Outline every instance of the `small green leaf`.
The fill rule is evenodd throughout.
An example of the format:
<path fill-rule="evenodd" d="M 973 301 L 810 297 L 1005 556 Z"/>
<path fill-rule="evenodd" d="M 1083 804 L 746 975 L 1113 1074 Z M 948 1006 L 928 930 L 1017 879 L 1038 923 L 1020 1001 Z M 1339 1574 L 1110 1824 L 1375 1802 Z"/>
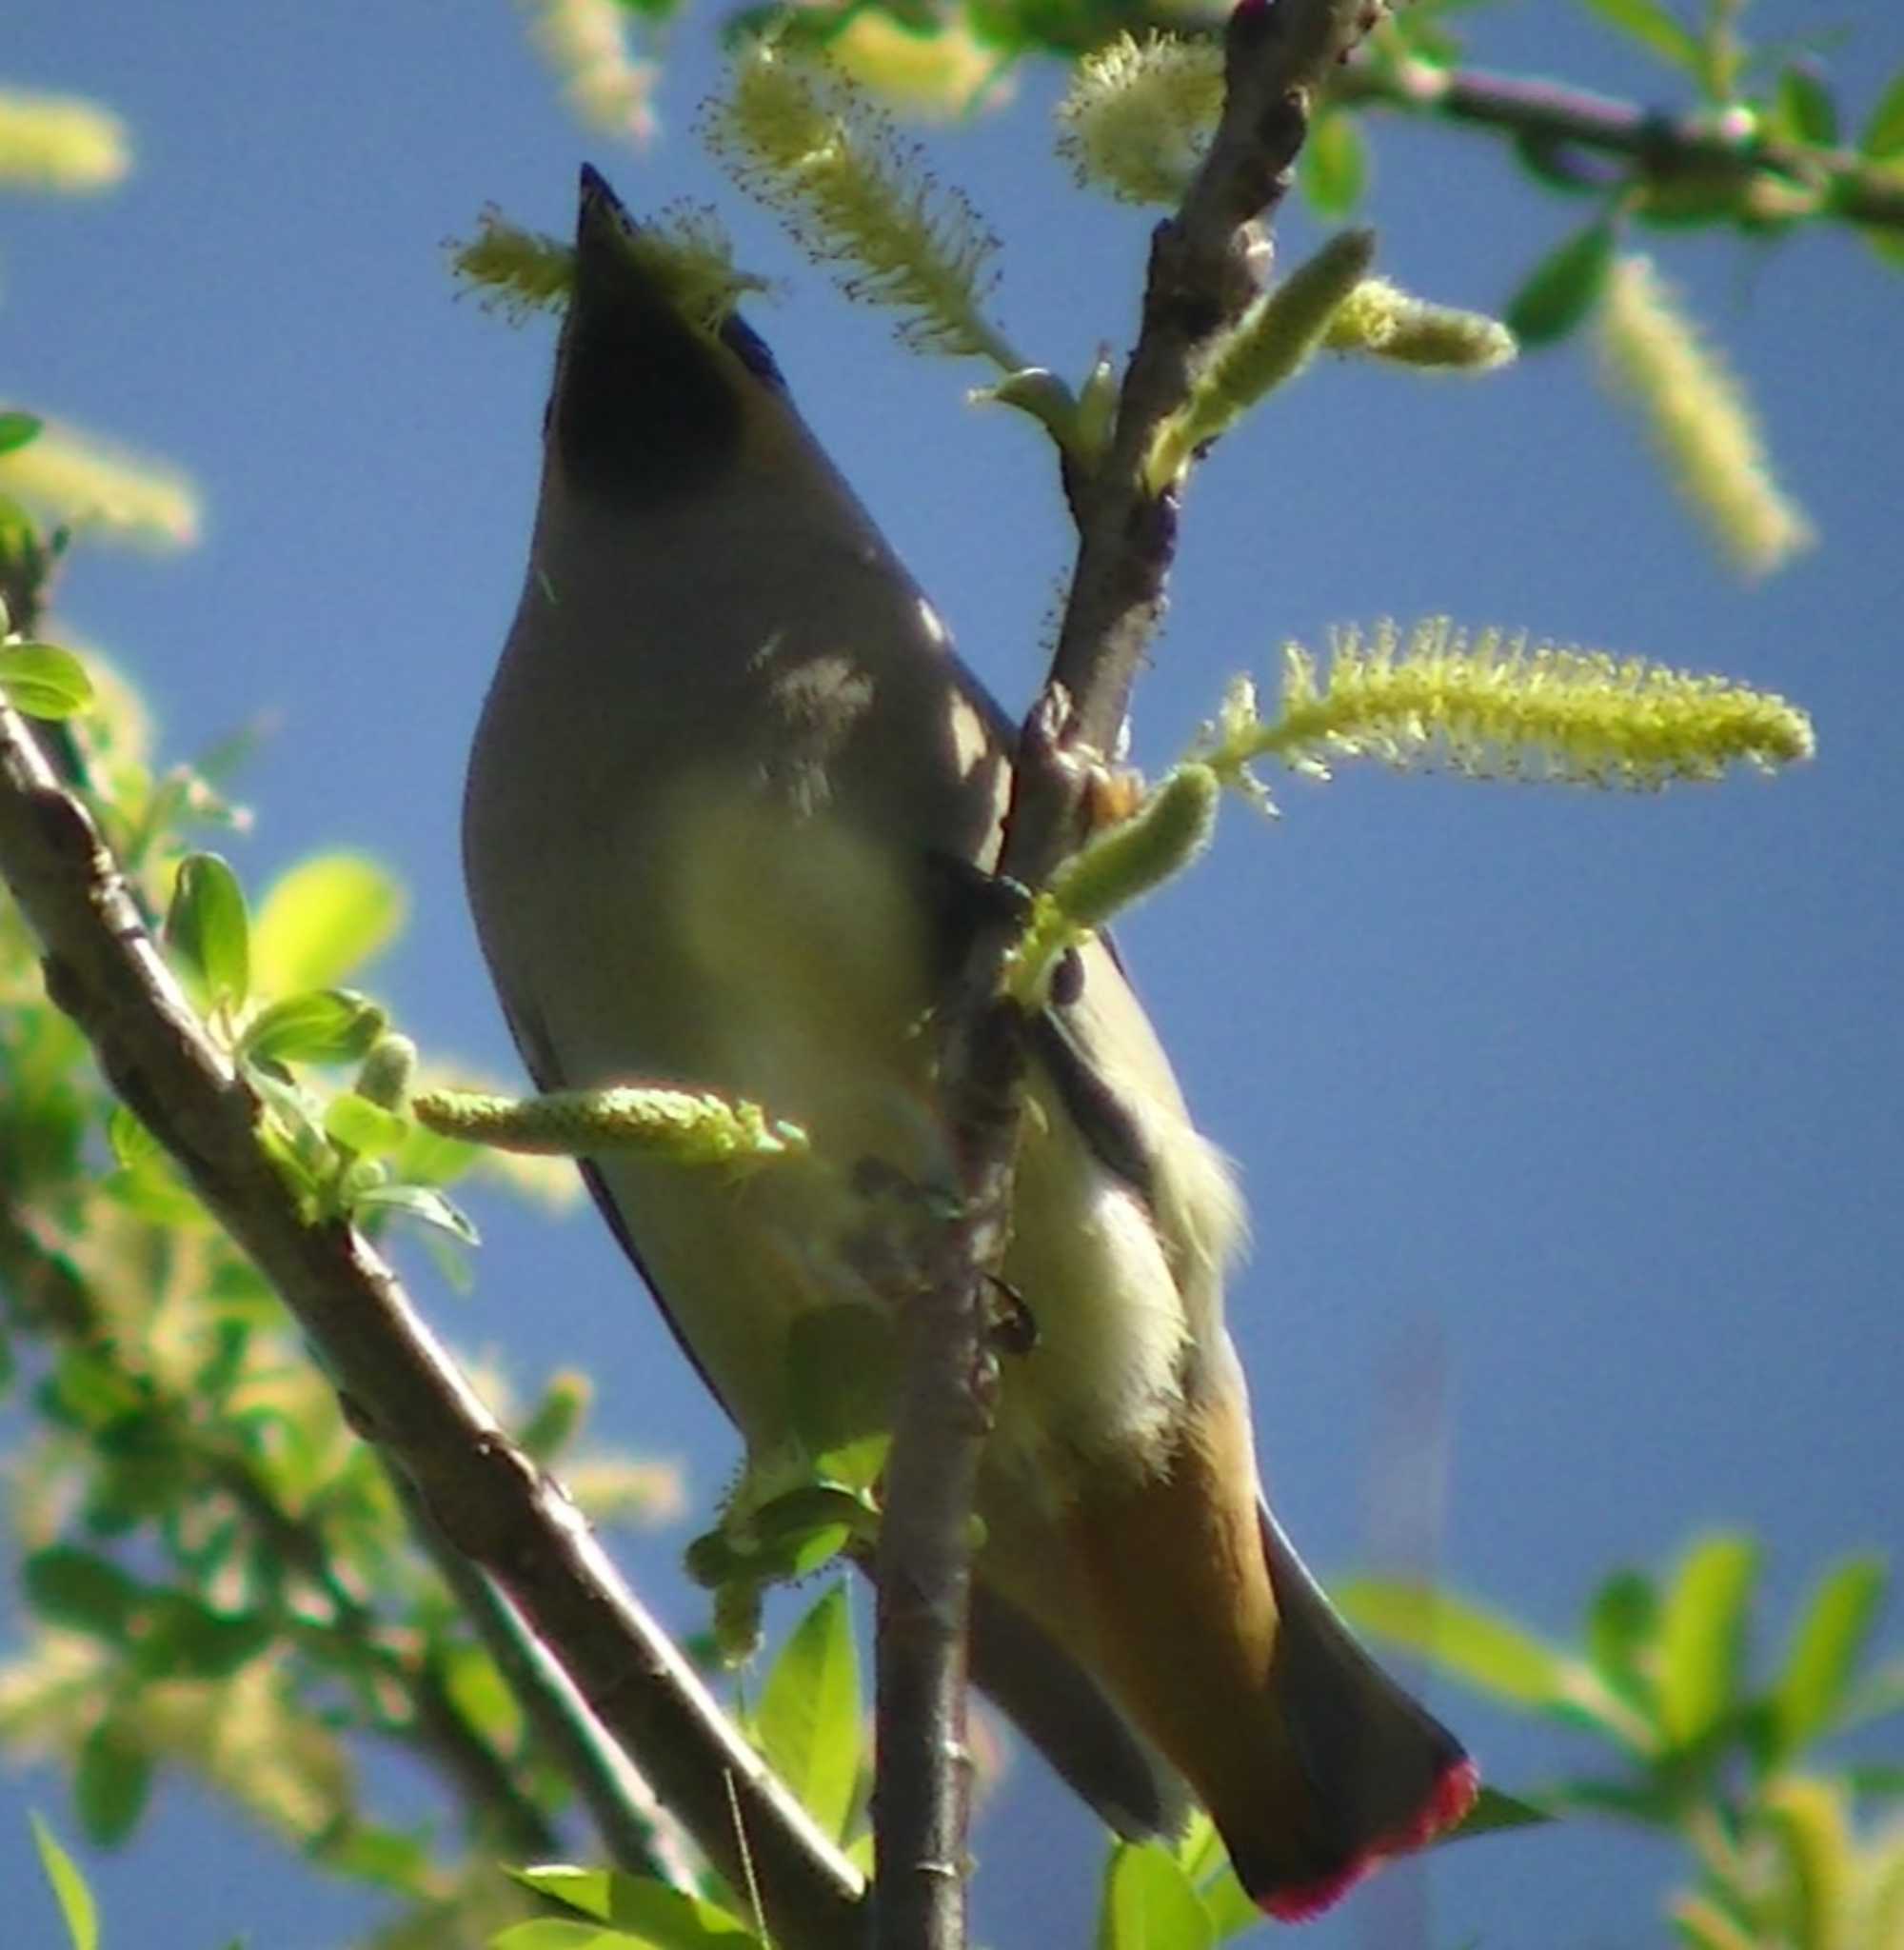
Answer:
<path fill-rule="evenodd" d="M 1904 69 L 1900 69 L 1886 86 L 1864 129 L 1859 145 L 1862 153 L 1871 160 L 1885 160 L 1904 152 Z"/>
<path fill-rule="evenodd" d="M 151 1761 L 146 1751 L 109 1720 L 95 1727 L 81 1744 L 74 1770 L 73 1792 L 76 1813 L 88 1839 L 100 1847 L 112 1847 L 129 1838 L 148 1803 L 151 1782 Z"/>
<path fill-rule="evenodd" d="M 59 1905 L 71 1950 L 98 1950 L 99 1937 L 96 1906 L 85 1878 L 36 1812 L 30 1817 L 41 1865 Z"/>
<path fill-rule="evenodd" d="M 771 1766 L 831 1838 L 843 1840 L 854 1804 L 860 1769 L 862 1735 L 858 1666 L 845 1587 L 835 1582 L 805 1614 L 787 1640 L 766 1679 L 756 1714 L 757 1737 Z"/>
<path fill-rule="evenodd" d="M 1699 1541 L 1688 1551 L 1664 1599 L 1660 1623 L 1658 1685 L 1661 1721 L 1670 1740 L 1682 1747 L 1702 1740 L 1733 1703 L 1747 1605 L 1757 1570 L 1757 1548 L 1743 1536 L 1721 1534 Z"/>
<path fill-rule="evenodd" d="M 244 894 L 235 874 L 224 859 L 213 853 L 192 853 L 181 862 L 164 928 L 165 939 L 198 985 L 203 1005 L 242 1005 L 249 990 L 249 928 Z"/>
<path fill-rule="evenodd" d="M 1774 109 L 1777 122 L 1793 140 L 1819 146 L 1835 146 L 1838 137 L 1838 116 L 1835 102 L 1821 78 L 1811 68 L 1795 63 L 1786 67 L 1778 78 Z"/>
<path fill-rule="evenodd" d="M 364 1189 L 351 1200 L 352 1217 L 387 1212 L 446 1234 L 467 1247 L 481 1244 L 478 1229 L 462 1210 L 436 1188 L 387 1184 Z"/>
<path fill-rule="evenodd" d="M 1854 1765 L 1844 1770 L 1844 1779 L 1854 1794 L 1883 1801 L 1904 1798 L 1904 1765 L 1874 1764 Z"/>
<path fill-rule="evenodd" d="M 1576 329 L 1596 304 L 1607 278 L 1615 243 L 1614 226 L 1602 217 L 1573 233 L 1536 266 L 1507 306 L 1503 319 L 1524 348 L 1556 344 Z"/>
<path fill-rule="evenodd" d="M 1887 1585 L 1883 1560 L 1870 1556 L 1851 1559 L 1832 1568 L 1821 1581 L 1795 1633 L 1786 1665 L 1773 1695 L 1776 1747 L 1779 1757 L 1789 1758 L 1833 1725 L 1865 1645 Z"/>
<path fill-rule="evenodd" d="M 275 1636 L 274 1622 L 263 1613 L 227 1613 L 185 1593 L 169 1591 L 152 1605 L 138 1642 L 135 1668 L 147 1678 L 215 1681 L 229 1677 L 269 1647 Z"/>
<path fill-rule="evenodd" d="M 1377 1636 L 1424 1655 L 1441 1668 L 1486 1694 L 1521 1705 L 1551 1706 L 1573 1691 L 1573 1661 L 1509 1620 L 1464 1600 L 1404 1581 L 1364 1579 L 1347 1581 L 1333 1589 L 1334 1602 L 1346 1617 Z"/>
<path fill-rule="evenodd" d="M 1358 121 L 1349 112 L 1330 109 L 1313 123 L 1298 162 L 1300 189 L 1319 216 L 1339 220 L 1352 212 L 1365 192 L 1368 172 L 1365 148 Z"/>
<path fill-rule="evenodd" d="M 262 901 L 253 932 L 253 948 L 260 988 L 274 996 L 332 987 L 387 945 L 402 926 L 407 904 L 402 886 L 385 867 L 366 856 L 332 852 L 305 861 L 276 881 Z"/>
<path fill-rule="evenodd" d="M 1656 0 L 1583 0 L 1588 10 L 1667 64 L 1690 74 L 1699 74 L 1705 62 L 1698 39 Z"/>
<path fill-rule="evenodd" d="M 1120 1843 L 1115 1846 L 1106 1868 L 1097 1950 L 1213 1950 L 1216 1939 L 1212 1921 L 1181 1866 L 1169 1851 L 1157 1843 Z"/>
<path fill-rule="evenodd" d="M 333 988 L 292 995 L 264 1009 L 247 1027 L 240 1041 L 240 1055 L 251 1062 L 341 1063 L 361 1061 L 387 1025 L 387 1013 L 356 990 Z"/>
<path fill-rule="evenodd" d="M 25 715 L 45 720 L 62 720 L 90 709 L 94 701 L 93 687 L 82 662 L 69 650 L 44 642 L 24 641 L 0 646 L 0 696 Z"/>
<path fill-rule="evenodd" d="M 53 1545 L 27 1558 L 21 1572 L 23 1593 L 30 1606 L 45 1621 L 112 1641 L 122 1638 L 144 1595 L 140 1584 L 117 1565 L 97 1554 L 69 1545 Z"/>
<path fill-rule="evenodd" d="M 1649 1666 L 1658 1623 L 1658 1599 L 1650 1579 L 1636 1571 L 1620 1571 L 1604 1580 L 1589 1606 L 1585 1639 L 1590 1660 L 1608 1689 L 1650 1728 L 1656 1732 L 1656 1696 Z"/>
<path fill-rule="evenodd" d="M 342 1092 L 326 1106 L 322 1126 L 332 1140 L 369 1159 L 388 1156 L 400 1148 L 407 1136 L 408 1121 L 400 1114 L 373 1103 L 353 1091 Z"/>
<path fill-rule="evenodd" d="M 0 456 L 28 445 L 42 432 L 43 423 L 37 416 L 19 410 L 0 411 Z"/>
<path fill-rule="evenodd" d="M 593 1935 L 548 1940 L 551 1945 L 572 1946 L 626 1943 L 660 1950 L 736 1950 L 757 1940 L 750 1926 L 718 1904 L 696 1898 L 651 1878 L 553 1863 L 510 1871 L 515 1880 L 576 1910 L 590 1921 L 567 1926 L 595 1931 Z M 513 1932 L 496 1940 L 492 1950 L 515 1941 Z M 599 1929 L 602 1924 L 613 1925 L 607 1934 Z"/>

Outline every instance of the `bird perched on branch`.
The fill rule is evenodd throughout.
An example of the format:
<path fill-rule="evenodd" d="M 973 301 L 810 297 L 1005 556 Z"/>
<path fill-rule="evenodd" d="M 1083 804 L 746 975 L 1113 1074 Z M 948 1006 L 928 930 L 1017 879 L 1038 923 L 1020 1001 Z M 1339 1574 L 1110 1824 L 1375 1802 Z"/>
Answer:
<path fill-rule="evenodd" d="M 478 730 L 464 815 L 466 872 L 483 946 L 526 1063 L 543 1090 L 648 1081 L 751 1098 L 809 1131 L 812 1155 L 736 1179 L 606 1153 L 584 1166 L 598 1202 L 699 1371 L 759 1457 L 789 1443 L 802 1417 L 792 1392 L 863 1383 L 798 1355 L 810 1324 L 849 1312 L 874 1344 L 894 1308 L 892 1187 L 956 1184 L 924 1023 L 993 866 L 1009 782 L 1011 726 L 953 652 L 946 629 L 800 418 L 766 347 L 738 319 L 704 328 L 683 314 L 612 191 L 585 169 L 569 303 L 545 424 L 542 489 L 523 599 Z M 977 1497 L 986 1534 L 975 1565 L 972 1672 L 1071 1783 L 1126 1836 L 1167 1831 L 1191 1794 L 1210 1810 L 1244 1885 L 1268 1913 L 1294 1920 L 1324 1908 L 1381 1859 L 1432 1841 L 1472 1804 L 1476 1774 L 1458 1742 L 1374 1664 L 1328 1606 L 1262 1500 L 1244 1382 L 1222 1321 L 1222 1283 L 1244 1221 L 1227 1167 L 1193 1126 L 1164 1053 L 1110 948 L 1094 941 L 1036 1023 L 1005 1278 L 1033 1332 L 1006 1356 Z"/>

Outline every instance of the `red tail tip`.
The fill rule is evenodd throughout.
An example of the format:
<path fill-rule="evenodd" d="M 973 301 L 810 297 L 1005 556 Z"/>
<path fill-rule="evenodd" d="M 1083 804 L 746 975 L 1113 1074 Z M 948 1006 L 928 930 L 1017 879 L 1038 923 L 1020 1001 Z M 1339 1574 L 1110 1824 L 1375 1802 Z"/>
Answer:
<path fill-rule="evenodd" d="M 1473 1761 L 1464 1757 L 1442 1772 L 1418 1814 L 1404 1825 L 1377 1840 L 1341 1869 L 1309 1882 L 1276 1889 L 1259 1899 L 1259 1907 L 1272 1918 L 1290 1922 L 1307 1920 L 1328 1909 L 1385 1860 L 1424 1847 L 1458 1824 L 1473 1807 L 1479 1791 L 1479 1773 Z"/>

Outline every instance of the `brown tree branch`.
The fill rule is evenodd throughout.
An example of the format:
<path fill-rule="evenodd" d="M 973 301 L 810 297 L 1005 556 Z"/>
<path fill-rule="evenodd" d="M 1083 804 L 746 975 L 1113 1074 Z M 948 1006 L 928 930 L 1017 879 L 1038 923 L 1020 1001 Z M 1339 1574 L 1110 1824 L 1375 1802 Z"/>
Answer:
<path fill-rule="evenodd" d="M 965 1940 L 964 1638 L 969 1595 L 971 1496 L 991 1411 L 992 1369 L 984 1297 L 1007 1238 L 1024 1048 L 1021 1017 L 1000 998 L 1003 965 L 1022 924 L 1003 901 L 978 927 L 939 1015 L 942 1086 L 962 1164 L 962 1211 L 944 1231 L 931 1289 L 917 1301 L 885 1487 L 880 1555 L 876 1950 L 960 1950 Z M 1039 885 L 1071 848 L 1089 767 L 1116 746 L 1141 655 L 1157 624 L 1175 547 L 1176 495 L 1147 489 L 1142 467 L 1158 426 L 1185 400 L 1199 359 L 1257 294 L 1263 261 L 1258 226 L 1285 192 L 1316 95 L 1332 69 L 1381 15 L 1378 0 L 1242 0 L 1227 30 L 1225 108 L 1213 147 L 1178 212 L 1155 231 L 1140 337 L 1126 373 L 1111 445 L 1096 466 L 1067 465 L 1065 486 L 1081 535 L 1070 596 L 1047 684 L 1021 734 L 1000 870 L 1023 885 Z"/>
<path fill-rule="evenodd" d="M 862 1880 L 726 1721 L 696 1674 L 624 1585 L 571 1503 L 510 1442 L 420 1321 L 388 1267 L 360 1235 L 341 1222 L 307 1222 L 261 1141 L 261 1106 L 227 1056 L 208 1039 L 154 946 L 138 908 L 86 808 L 58 781 L 24 720 L 0 706 L 0 870 L 44 945 L 48 992 L 87 1033 L 109 1082 L 165 1144 L 203 1199 L 281 1294 L 324 1363 L 355 1423 L 403 1473 L 442 1532 L 494 1579 L 531 1630 L 555 1653 L 602 1723 L 645 1767 L 663 1800 L 736 1889 L 757 1883 L 775 1940 L 797 1950 L 829 1950 L 859 1939 Z"/>

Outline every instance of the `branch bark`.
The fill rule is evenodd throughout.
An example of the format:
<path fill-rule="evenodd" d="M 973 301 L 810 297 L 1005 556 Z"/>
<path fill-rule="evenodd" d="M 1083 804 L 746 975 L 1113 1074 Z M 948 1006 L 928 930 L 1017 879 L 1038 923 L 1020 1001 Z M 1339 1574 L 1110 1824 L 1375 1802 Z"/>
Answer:
<path fill-rule="evenodd" d="M 208 1039 L 154 946 L 138 908 L 85 806 L 57 780 L 32 733 L 14 711 L 0 706 L 0 870 L 45 947 L 48 991 L 88 1035 L 109 1082 L 165 1144 L 210 1208 L 285 1299 L 329 1373 L 353 1422 L 411 1484 L 434 1523 L 506 1593 L 531 1631 L 555 1654 L 605 1728 L 642 1762 L 660 1795 L 735 1889 L 757 1885 L 775 1940 L 798 1950 L 832 1950 L 860 1937 L 862 1880 L 726 1721 L 692 1668 L 625 1586 L 571 1503 L 511 1443 L 418 1318 L 395 1276 L 363 1238 L 341 1222 L 307 1223 L 260 1141 L 261 1106 L 226 1054 Z"/>

